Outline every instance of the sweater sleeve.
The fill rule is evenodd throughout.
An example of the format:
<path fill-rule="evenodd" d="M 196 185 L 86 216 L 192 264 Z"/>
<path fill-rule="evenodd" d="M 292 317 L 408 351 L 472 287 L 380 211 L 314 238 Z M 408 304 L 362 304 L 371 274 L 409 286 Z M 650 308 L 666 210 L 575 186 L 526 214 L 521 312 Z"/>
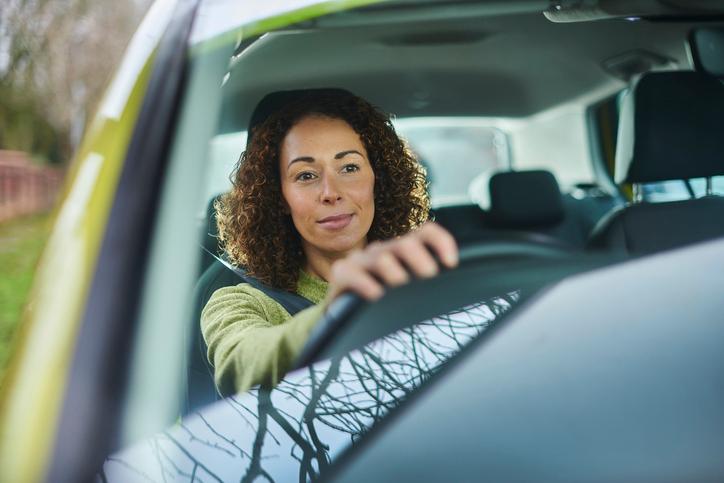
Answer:
<path fill-rule="evenodd" d="M 223 396 L 245 391 L 255 384 L 273 385 L 279 382 L 291 366 L 306 342 L 313 327 L 323 314 L 324 304 L 318 304 L 303 310 L 292 317 L 276 302 L 248 284 L 241 284 L 231 287 L 226 287 L 216 290 L 201 313 L 201 329 L 208 348 L 208 357 L 215 369 L 214 376 L 216 385 Z"/>

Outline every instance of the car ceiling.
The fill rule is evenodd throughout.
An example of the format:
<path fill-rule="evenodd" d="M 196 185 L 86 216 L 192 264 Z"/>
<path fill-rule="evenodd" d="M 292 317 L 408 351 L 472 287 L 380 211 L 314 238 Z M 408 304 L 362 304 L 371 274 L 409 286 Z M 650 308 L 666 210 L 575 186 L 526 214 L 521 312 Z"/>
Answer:
<path fill-rule="evenodd" d="M 311 87 L 345 87 L 399 117 L 434 116 L 458 116 L 525 117 L 595 92 L 611 93 L 626 83 L 602 67 L 607 60 L 629 55 L 628 70 L 639 70 L 643 52 L 661 62 L 660 68 L 690 69 L 685 37 L 693 24 L 685 22 L 628 21 L 619 19 L 580 23 L 552 23 L 539 11 L 516 14 L 484 15 L 477 4 L 469 14 L 461 7 L 443 20 L 430 20 L 430 15 L 407 20 L 397 17 L 385 22 L 379 11 L 365 24 L 365 13 L 345 13 L 344 21 L 309 24 L 267 34 L 254 42 L 232 60 L 230 74 L 224 86 L 225 99 L 220 132 L 243 131 L 256 103 L 267 93 L 278 90 Z"/>

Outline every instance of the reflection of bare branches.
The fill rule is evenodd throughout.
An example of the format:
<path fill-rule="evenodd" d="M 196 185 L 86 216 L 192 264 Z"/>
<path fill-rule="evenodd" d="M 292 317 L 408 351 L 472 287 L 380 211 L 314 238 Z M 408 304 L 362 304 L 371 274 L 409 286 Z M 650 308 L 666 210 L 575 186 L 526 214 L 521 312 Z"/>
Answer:
<path fill-rule="evenodd" d="M 144 472 L 139 470 L 122 459 L 113 457 L 109 457 L 105 462 L 114 462 L 124 467 L 129 470 L 136 475 L 140 476 L 142 478 L 146 481 L 153 483 L 154 480 L 147 474 Z M 102 481 L 107 481 L 107 479 L 104 472 L 101 472 Z"/>
<path fill-rule="evenodd" d="M 211 470 L 201 463 L 179 442 L 170 434 L 167 430 L 164 434 L 180 451 L 194 463 L 193 469 L 192 473 L 195 475 L 197 468 L 201 468 L 209 475 L 217 481 L 222 482 L 221 478 L 215 475 Z M 173 459 L 169 458 L 177 469 L 180 475 L 191 477 L 191 475 L 183 472 L 173 463 Z"/>
<path fill-rule="evenodd" d="M 261 468 L 261 452 L 266 434 L 267 420 L 267 414 L 265 408 L 268 401 L 263 395 L 268 393 L 264 391 L 260 391 L 260 397 L 258 398 L 259 418 L 259 423 L 256 437 L 254 441 L 251 464 L 241 481 L 242 483 L 253 482 L 257 476 L 264 476 L 268 481 L 272 482 L 273 480 L 267 472 Z"/>
<path fill-rule="evenodd" d="M 233 447 L 238 450 L 239 454 L 243 457 L 252 457 L 239 446 L 237 445 L 235 441 L 225 436 L 217 431 L 206 419 L 200 412 L 199 416 L 206 426 L 214 435 Z"/>
<path fill-rule="evenodd" d="M 233 396 L 225 399 L 224 400 L 246 423 L 249 428 L 252 429 L 256 426 L 248 419 L 247 415 L 237 406 L 245 407 L 239 404 L 237 400 Z M 252 411 L 252 414 L 255 418 L 256 416 Z"/>
<path fill-rule="evenodd" d="M 258 387 L 245 394 L 225 399 L 229 414 L 238 416 L 243 423 L 220 426 L 199 412 L 200 423 L 195 426 L 182 423 L 177 430 L 187 438 L 186 444 L 207 452 L 215 458 L 228 457 L 226 467 L 239 465 L 240 459 L 244 464 L 235 480 L 250 482 L 260 479 L 288 481 L 292 474 L 278 469 L 284 465 L 266 465 L 269 458 L 284 457 L 298 465 L 294 470 L 300 481 L 314 480 L 324 473 L 337 453 L 347 445 L 353 444 L 391 410 L 398 406 L 446 362 L 496 321 L 516 303 L 519 297 L 517 293 L 512 293 L 422 322 L 401 330 L 341 357 L 317 364 L 286 378 L 273 390 Z M 182 470 L 173 464 L 156 441 L 156 452 L 163 477 L 183 474 Z M 196 459 L 191 451 L 167 433 L 167 437 L 177 446 L 194 466 L 190 478 L 196 478 L 197 469 L 202 469 L 218 480 L 222 480 Z M 241 428 L 245 434 L 228 433 Z"/>
<path fill-rule="evenodd" d="M 198 442 L 210 448 L 217 450 L 222 451 L 232 456 L 233 456 L 233 452 L 223 447 L 216 442 L 201 439 L 195 436 L 192 431 L 190 431 L 183 423 L 179 426 L 188 434 L 190 442 Z"/>
<path fill-rule="evenodd" d="M 239 401 L 236 397 L 230 397 L 225 400 L 229 401 L 232 408 L 239 408 L 244 411 L 248 412 L 254 416 L 257 420 L 261 417 L 261 413 L 258 414 Z M 275 437 L 273 432 L 269 431 L 268 430 L 267 435 L 271 437 L 278 446 L 281 442 Z M 257 397 L 256 392 L 261 392 L 261 389 L 254 389 L 249 392 Z M 238 414 L 242 413 L 237 409 Z M 252 430 L 254 428 L 252 425 Z"/>
<path fill-rule="evenodd" d="M 329 369 L 319 385 L 313 388 L 309 404 L 308 403 L 303 415 L 303 419 L 312 444 L 314 448 L 314 454 L 306 455 L 300 467 L 300 481 L 303 481 L 303 473 L 313 474 L 314 470 L 311 466 L 313 456 L 317 464 L 318 471 L 321 473 L 326 469 L 329 463 L 328 446 L 322 443 L 314 426 L 316 415 L 316 408 L 319 400 L 326 392 L 329 384 L 338 376 L 340 360 L 336 359 L 331 362 Z M 310 367 L 310 374 L 313 379 L 316 373 L 314 367 Z"/>
<path fill-rule="evenodd" d="M 161 476 L 164 482 L 166 482 L 166 472 L 168 471 L 161 456 L 162 456 L 159 447 L 158 441 L 155 437 L 151 442 L 151 445 L 153 449 L 153 454 L 156 459 L 158 463 L 159 468 L 161 471 Z"/>

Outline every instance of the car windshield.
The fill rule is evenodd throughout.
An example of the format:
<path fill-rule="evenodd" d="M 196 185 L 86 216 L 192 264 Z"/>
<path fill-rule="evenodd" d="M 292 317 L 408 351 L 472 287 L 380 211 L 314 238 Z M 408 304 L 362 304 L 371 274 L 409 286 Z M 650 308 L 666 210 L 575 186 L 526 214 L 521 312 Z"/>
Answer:
<path fill-rule="evenodd" d="M 350 451 L 392 413 L 400 409 L 439 372 L 488 335 L 523 303 L 562 278 L 610 264 L 612 259 L 530 257 L 513 268 L 495 257 L 483 257 L 469 262 L 467 271 L 446 273 L 443 277 L 393 291 L 381 303 L 364 306 L 339 330 L 319 361 L 290 373 L 274 388 L 257 387 L 243 394 L 228 397 L 187 416 L 177 425 L 143 442 L 115 454 L 105 462 L 102 472 L 106 481 L 126 481 L 142 474 L 152 479 L 197 477 L 223 481 L 252 481 L 256 478 L 266 478 L 273 481 L 314 480 L 329 473 L 339 458 Z M 432 293 L 445 300 L 439 304 L 409 304 L 418 297 L 432 297 Z M 497 276 L 486 284 L 471 283 L 483 275 L 495 275 L 504 271 L 507 276 Z M 445 305 L 456 308 L 437 313 Z"/>
<path fill-rule="evenodd" d="M 129 481 L 143 473 L 155 481 L 166 475 L 175 478 L 194 477 L 225 481 L 240 481 L 263 477 L 276 481 L 316 479 L 344 452 L 421 386 L 446 362 L 512 307 L 518 296 L 514 293 L 488 301 L 470 305 L 411 326 L 344 355 L 331 358 L 291 373 L 272 390 L 257 387 L 246 393 L 229 397 L 184 419 L 179 426 L 156 436 L 150 440 L 116 454 L 107 460 L 102 469 L 107 481 Z"/>
<path fill-rule="evenodd" d="M 622 259 L 609 253 L 599 258 L 586 252 L 590 236 L 600 221 L 632 199 L 632 187 L 613 182 L 620 93 L 646 71 L 691 69 L 685 39 L 698 20 L 665 22 L 618 18 L 592 22 L 552 22 L 541 13 L 550 2 L 457 2 L 454 9 L 444 2 L 428 1 L 368 5 L 365 1 L 315 3 L 303 0 L 288 2 L 291 13 L 268 1 L 254 13 L 226 0 L 201 2 L 188 45 L 181 46 L 188 63 L 171 136 L 138 311 L 138 325 L 118 445 L 103 467 L 106 480 L 152 479 L 252 480 L 256 477 L 277 481 L 313 479 L 375 429 L 378 422 L 404 407 L 459 358 L 547 290 L 562 280 Z M 276 389 L 259 388 L 223 400 L 216 390 L 199 316 L 209 297 L 208 270 L 229 264 L 218 234 L 214 200 L 231 189 L 231 178 L 245 148 L 252 112 L 264 96 L 282 90 L 333 87 L 348 89 L 391 115 L 394 127 L 427 171 L 433 219 L 452 233 L 461 247 L 470 250 L 461 267 L 428 281 L 415 281 L 356 311 L 344 312 L 340 319 L 323 319 L 310 341 L 310 363 L 288 374 Z M 687 187 L 677 180 L 676 188 L 643 188 L 649 199 Z M 706 193 L 706 180 L 690 182 L 696 196 Z M 513 179 L 493 197 L 494 179 Z M 226 271 L 229 287 L 242 282 L 237 273 Z"/>

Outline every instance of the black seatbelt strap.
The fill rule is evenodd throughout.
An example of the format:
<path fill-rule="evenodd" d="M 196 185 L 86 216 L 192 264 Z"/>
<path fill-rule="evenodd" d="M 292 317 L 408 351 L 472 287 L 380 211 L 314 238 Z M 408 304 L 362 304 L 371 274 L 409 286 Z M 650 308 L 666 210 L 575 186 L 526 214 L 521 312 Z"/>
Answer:
<path fill-rule="evenodd" d="M 263 283 L 252 276 L 249 275 L 242 269 L 233 265 L 223 257 L 220 257 L 210 251 L 205 247 L 201 247 L 208 253 L 218 262 L 222 264 L 226 269 L 232 272 L 243 281 L 249 284 L 277 302 L 292 316 L 302 310 L 314 305 L 315 303 L 300 295 L 271 287 Z"/>

